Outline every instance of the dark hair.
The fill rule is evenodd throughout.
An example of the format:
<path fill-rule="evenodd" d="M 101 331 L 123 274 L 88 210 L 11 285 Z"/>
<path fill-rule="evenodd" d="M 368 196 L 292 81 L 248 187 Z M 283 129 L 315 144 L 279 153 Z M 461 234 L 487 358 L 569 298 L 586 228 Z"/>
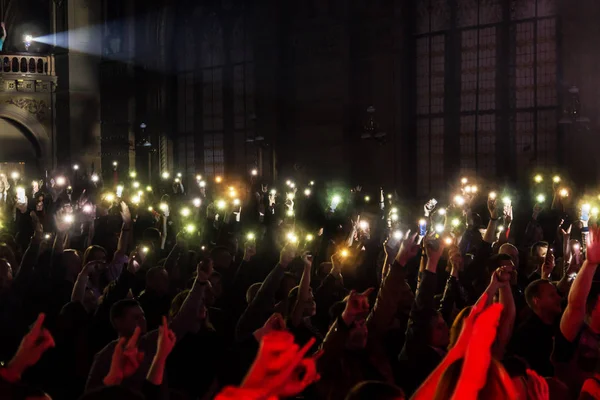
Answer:
<path fill-rule="evenodd" d="M 524 294 L 527 305 L 532 309 L 534 308 L 534 298 L 540 297 L 541 289 L 545 284 L 552 285 L 549 281 L 543 279 L 539 279 L 530 283 L 526 288 Z"/>
<path fill-rule="evenodd" d="M 455 318 L 454 322 L 450 328 L 449 337 L 449 344 L 448 348 L 452 348 L 456 343 L 462 331 L 463 324 L 465 319 L 469 316 L 472 309 L 472 305 L 467 307 L 463 308 Z"/>
<path fill-rule="evenodd" d="M 358 384 L 352 388 L 344 400 L 401 400 L 405 399 L 405 393 L 399 388 L 386 382 L 374 381 L 365 381 Z"/>
<path fill-rule="evenodd" d="M 413 323 L 411 333 L 412 340 L 414 344 L 428 345 L 431 339 L 431 322 L 441 314 L 436 309 L 428 307 L 424 307 L 419 309 L 414 312 L 412 317 Z M 419 347 L 417 345 L 414 350 L 418 351 Z"/>
<path fill-rule="evenodd" d="M 223 246 L 216 246 L 218 247 L 214 247 L 210 252 L 210 258 L 213 259 L 224 253 L 226 253 L 231 254 L 229 249 L 227 247 Z"/>
<path fill-rule="evenodd" d="M 134 307 L 141 307 L 138 301 L 133 299 L 125 299 L 118 301 L 111 306 L 110 312 L 110 320 L 113 325 L 116 319 L 123 317 L 128 309 Z"/>
<path fill-rule="evenodd" d="M 501 266 L 503 261 L 512 261 L 512 257 L 507 254 L 502 253 L 500 254 L 496 254 L 489 258 L 487 263 L 489 272 L 493 272 L 494 271 Z"/>
<path fill-rule="evenodd" d="M 95 251 L 102 251 L 107 256 L 107 252 L 105 248 L 97 245 L 92 245 L 87 248 L 84 253 L 82 261 L 82 265 L 85 266 L 89 261 L 90 254 Z"/>
<path fill-rule="evenodd" d="M 134 390 L 122 385 L 115 385 L 113 386 L 104 386 L 87 392 L 82 395 L 78 400 L 102 400 L 106 399 L 117 400 L 144 400 L 145 397 L 140 393 Z"/>
<path fill-rule="evenodd" d="M 146 282 L 152 281 L 154 279 L 163 271 L 167 271 L 166 270 L 164 267 L 160 266 L 156 266 L 149 269 L 146 274 Z"/>
<path fill-rule="evenodd" d="M 549 247 L 549 243 L 544 241 L 541 241 L 537 242 L 532 245 L 530 255 L 535 257 L 537 249 L 541 247 L 545 247 L 547 248 Z"/>
<path fill-rule="evenodd" d="M 142 236 L 142 241 L 147 242 L 159 242 L 161 239 L 161 234 L 159 230 L 155 228 L 146 228 L 143 233 Z"/>

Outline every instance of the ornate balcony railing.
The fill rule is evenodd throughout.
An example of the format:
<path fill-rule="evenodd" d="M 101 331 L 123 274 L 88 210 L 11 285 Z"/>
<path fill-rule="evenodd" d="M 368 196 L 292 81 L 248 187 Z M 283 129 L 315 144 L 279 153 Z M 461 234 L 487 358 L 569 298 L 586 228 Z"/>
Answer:
<path fill-rule="evenodd" d="M 17 53 L 15 54 L 0 54 L 1 64 L 1 68 L 0 73 L 5 74 L 27 74 L 36 75 L 55 76 L 55 61 L 53 55 L 35 55 L 28 53 Z"/>

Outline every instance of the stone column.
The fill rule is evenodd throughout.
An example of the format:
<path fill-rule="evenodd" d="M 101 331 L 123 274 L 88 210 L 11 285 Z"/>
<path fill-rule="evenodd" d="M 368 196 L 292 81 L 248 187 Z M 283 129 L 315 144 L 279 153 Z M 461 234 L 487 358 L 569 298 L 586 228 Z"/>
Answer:
<path fill-rule="evenodd" d="M 59 77 L 59 83 L 56 94 L 57 104 L 56 116 L 57 136 L 57 157 L 59 166 L 77 162 L 89 170 L 93 165 L 97 171 L 100 166 L 100 106 L 99 73 L 98 69 L 102 47 L 101 22 L 101 1 L 81 0 L 65 0 L 56 7 L 54 19 L 59 23 L 53 24 L 58 33 L 58 46 L 55 50 L 56 56 L 56 70 Z"/>

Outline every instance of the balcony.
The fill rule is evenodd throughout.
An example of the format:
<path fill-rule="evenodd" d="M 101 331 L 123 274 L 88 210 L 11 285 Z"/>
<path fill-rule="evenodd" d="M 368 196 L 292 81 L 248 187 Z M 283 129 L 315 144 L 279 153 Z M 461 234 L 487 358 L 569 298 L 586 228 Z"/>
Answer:
<path fill-rule="evenodd" d="M 0 54 L 2 60 L 0 73 L 5 74 L 13 74 L 31 76 L 31 75 L 40 76 L 55 76 L 55 63 L 53 55 L 36 55 L 29 53 L 18 53 L 14 54 Z"/>

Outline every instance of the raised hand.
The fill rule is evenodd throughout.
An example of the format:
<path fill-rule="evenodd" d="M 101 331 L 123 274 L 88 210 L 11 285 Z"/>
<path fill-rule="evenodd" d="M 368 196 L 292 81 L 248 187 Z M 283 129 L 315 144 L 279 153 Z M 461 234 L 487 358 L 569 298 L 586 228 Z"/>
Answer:
<path fill-rule="evenodd" d="M 128 227 L 131 226 L 132 222 L 132 217 L 129 208 L 125 202 L 121 202 L 120 205 L 120 214 L 122 218 L 123 224 Z"/>
<path fill-rule="evenodd" d="M 127 269 L 130 273 L 135 274 L 139 271 L 143 262 L 140 255 L 140 249 L 136 248 L 130 255 L 129 257 Z"/>
<path fill-rule="evenodd" d="M 358 293 L 354 290 L 351 291 L 347 298 L 346 305 L 344 310 L 342 314 L 342 318 L 346 324 L 349 326 L 358 319 L 364 319 L 367 317 L 370 310 L 369 297 L 374 290 L 374 288 L 370 288 L 362 293 Z"/>
<path fill-rule="evenodd" d="M 513 208 L 511 204 L 507 204 L 509 205 L 505 205 L 504 210 L 504 221 L 506 226 L 508 227 L 511 225 L 513 218 Z"/>
<path fill-rule="evenodd" d="M 106 264 L 100 261 L 91 261 L 86 264 L 82 269 L 80 273 L 80 275 L 86 276 L 89 277 L 97 270 L 99 266 L 104 266 L 102 265 Z"/>
<path fill-rule="evenodd" d="M 253 389 L 263 393 L 256 398 L 267 398 L 271 397 L 282 398 L 292 397 L 303 391 L 309 385 L 320 378 L 316 372 L 316 357 L 303 358 L 314 343 L 314 338 L 308 341 L 301 349 L 295 344 L 293 335 L 284 331 L 275 331 L 264 336 L 257 356 L 242 385 L 242 389 Z"/>
<path fill-rule="evenodd" d="M 45 351 L 55 346 L 54 339 L 48 330 L 42 326 L 46 315 L 41 312 L 30 330 L 24 337 L 15 355 L 9 363 L 7 367 L 12 377 L 20 378 L 21 374 L 29 367 L 33 366 L 38 362 Z"/>
<path fill-rule="evenodd" d="M 396 260 L 400 265 L 405 266 L 413 258 L 418 254 L 419 248 L 415 241 L 418 233 L 410 235 L 410 229 L 406 234 L 405 238 L 401 241 L 399 250 L 396 257 Z"/>
<path fill-rule="evenodd" d="M 259 343 L 264 336 L 272 332 L 277 331 L 282 331 L 286 330 L 286 325 L 285 321 L 280 313 L 274 313 L 269 318 L 263 326 L 254 332 L 254 336 Z"/>
<path fill-rule="evenodd" d="M 487 201 L 487 205 L 490 216 L 491 219 L 496 220 L 500 217 L 499 216 L 500 211 L 497 202 L 497 198 L 489 196 Z"/>
<path fill-rule="evenodd" d="M 532 217 L 535 221 L 536 220 L 543 209 L 543 206 L 540 204 L 536 203 L 533 208 L 533 212 Z"/>
<path fill-rule="evenodd" d="M 589 233 L 587 239 L 587 253 L 586 251 L 587 260 L 590 264 L 594 264 L 596 265 L 600 263 L 600 229 L 597 225 L 593 225 L 589 227 Z"/>
<path fill-rule="evenodd" d="M 445 242 L 438 239 L 435 233 L 432 233 L 425 238 L 425 250 L 428 260 L 432 260 L 433 263 L 437 264 L 443 253 L 445 246 Z"/>
<path fill-rule="evenodd" d="M 42 239 L 44 231 L 43 227 L 36 213 L 32 211 L 30 214 L 34 230 L 34 237 L 38 239 Z"/>
<path fill-rule="evenodd" d="M 555 257 L 552 250 L 550 249 L 549 249 L 543 264 L 541 268 L 541 273 L 542 279 L 549 279 L 555 267 Z"/>
<path fill-rule="evenodd" d="M 171 352 L 176 342 L 176 336 L 174 332 L 170 329 L 167 322 L 167 319 L 164 315 L 162 318 L 162 324 L 159 328 L 159 333 L 158 337 L 156 357 L 162 360 L 166 360 L 166 359 Z"/>
<path fill-rule="evenodd" d="M 499 321 L 503 308 L 502 304 L 497 303 L 490 306 L 479 315 L 474 323 L 472 332 L 464 358 L 464 363 L 457 386 L 451 399 L 476 398 L 479 391 L 485 384 L 489 366 L 492 359 L 491 346 L 495 340 Z"/>
<path fill-rule="evenodd" d="M 209 279 L 214 269 L 213 265 L 213 261 L 210 259 L 206 259 L 198 264 L 197 267 L 197 277 L 196 279 L 200 282 L 205 283 L 209 283 Z"/>
<path fill-rule="evenodd" d="M 58 211 L 54 217 L 55 223 L 56 228 L 59 233 L 66 233 L 71 227 L 71 223 L 67 222 L 69 221 L 65 218 L 68 213 L 65 209 L 62 209 Z"/>
<path fill-rule="evenodd" d="M 304 252 L 302 256 L 302 260 L 305 266 L 310 267 L 312 267 L 312 263 L 313 259 L 311 255 L 307 252 Z"/>
<path fill-rule="evenodd" d="M 141 331 L 140 326 L 136 327 L 132 336 L 128 339 L 122 336 L 117 343 L 114 350 L 108 375 L 103 379 L 106 386 L 120 384 L 122 380 L 129 377 L 134 374 L 137 370 L 144 357 L 144 353 L 139 351 L 137 347 L 138 340 L 140 336 Z"/>
<path fill-rule="evenodd" d="M 292 261 L 296 256 L 297 248 L 294 244 L 289 243 L 285 245 L 281 251 L 279 264 L 284 267 L 287 267 Z"/>
<path fill-rule="evenodd" d="M 256 254 L 256 244 L 255 240 L 249 240 L 245 243 L 244 250 L 244 260 L 246 261 L 250 261 Z"/>

